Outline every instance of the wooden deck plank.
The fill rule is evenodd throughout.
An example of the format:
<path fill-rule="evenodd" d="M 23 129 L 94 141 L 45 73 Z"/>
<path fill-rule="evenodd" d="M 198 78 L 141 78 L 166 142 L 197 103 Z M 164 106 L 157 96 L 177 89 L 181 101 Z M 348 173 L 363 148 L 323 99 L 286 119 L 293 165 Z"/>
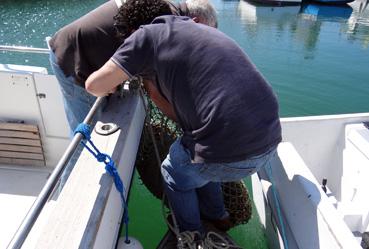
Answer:
<path fill-rule="evenodd" d="M 4 144 L 0 144 L 0 151 L 11 151 L 20 152 L 37 153 L 43 153 L 43 151 L 41 147 L 30 146 L 16 145 Z"/>
<path fill-rule="evenodd" d="M 26 124 L 16 123 L 7 123 L 1 122 L 0 125 L 0 130 L 10 130 L 23 131 L 34 132 L 38 133 L 38 127 L 35 125 Z"/>
<path fill-rule="evenodd" d="M 33 153 L 20 152 L 8 151 L 0 151 L 0 159 L 1 157 L 12 158 L 27 159 L 40 160 L 44 160 L 44 158 L 43 154 Z"/>
<path fill-rule="evenodd" d="M 12 164 L 28 166 L 45 166 L 45 162 L 42 160 L 23 159 L 13 158 L 1 158 L 0 156 L 0 164 Z"/>
<path fill-rule="evenodd" d="M 38 133 L 34 132 L 17 131 L 7 130 L 0 130 L 0 137 L 18 138 L 34 139 L 38 139 L 40 138 Z"/>
<path fill-rule="evenodd" d="M 41 140 L 37 126 L 28 124 L 10 123 L 0 123 L 0 163 L 21 165 L 28 166 L 45 166 L 45 159 L 43 153 L 42 147 Z"/>
<path fill-rule="evenodd" d="M 39 140 L 28 139 L 14 138 L 6 138 L 0 137 L 0 144 L 4 144 L 21 145 L 27 145 L 32 146 L 41 147 L 41 141 Z"/>

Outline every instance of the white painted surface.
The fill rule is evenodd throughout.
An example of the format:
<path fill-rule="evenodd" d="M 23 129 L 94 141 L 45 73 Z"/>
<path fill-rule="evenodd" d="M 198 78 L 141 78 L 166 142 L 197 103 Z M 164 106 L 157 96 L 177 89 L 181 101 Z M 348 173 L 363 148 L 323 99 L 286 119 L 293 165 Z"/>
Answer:
<path fill-rule="evenodd" d="M 67 146 L 69 142 L 65 117 L 60 92 L 55 77 L 47 74 L 46 68 L 15 65 L 8 65 L 0 64 L 0 122 L 22 122 L 38 126 L 41 137 L 42 144 L 46 161 L 46 167 L 34 167 L 26 165 L 0 165 L 0 248 L 5 248 L 25 217 L 42 188 L 54 166 L 55 166 Z M 37 233 L 43 221 L 41 219 L 36 223 L 34 231 Z M 36 96 L 40 91 L 46 94 L 46 99 L 40 99 Z M 43 210 L 44 217 L 50 209 L 51 205 L 47 204 L 45 210 Z"/>
<path fill-rule="evenodd" d="M 34 80 L 36 88 L 37 95 L 45 94 L 45 97 L 39 97 L 38 100 L 39 106 L 44 127 L 45 127 L 45 135 L 52 137 L 60 137 L 64 138 L 69 137 L 69 129 L 63 106 L 62 95 L 57 82 L 55 76 L 51 75 L 39 74 L 34 74 Z"/>
<path fill-rule="evenodd" d="M 30 73 L 34 73 L 47 74 L 47 72 L 46 68 L 41 67 L 29 66 L 20 65 L 6 64 L 0 64 L 0 71 L 3 72 L 22 73 L 28 74 Z"/>
<path fill-rule="evenodd" d="M 368 211 L 367 184 L 368 158 L 369 134 L 368 130 L 363 128 L 362 122 L 369 121 L 369 112 L 360 114 L 354 114 L 293 118 L 282 119 L 282 125 L 283 141 L 290 143 L 282 143 L 279 148 L 280 163 L 274 164 L 273 169 L 275 185 L 280 196 L 282 212 L 294 238 L 298 248 L 360 248 L 360 239 L 353 236 L 352 232 L 362 232 L 368 229 Z M 270 183 L 264 180 L 260 181 L 253 175 L 253 184 L 256 191 L 262 191 L 267 199 L 261 202 L 259 198 L 255 198 L 257 210 L 262 217 L 262 221 L 267 227 L 269 206 L 272 198 L 265 193 L 270 192 Z M 322 179 L 327 179 L 328 197 L 322 190 L 321 185 Z M 278 238 L 274 238 L 274 248 L 278 248 Z M 277 217 L 274 210 L 273 216 Z"/>
<path fill-rule="evenodd" d="M 66 118 L 64 112 L 60 91 L 55 76 L 40 74 L 43 70 L 41 68 L 17 66 L 17 71 L 0 71 L 0 122 L 14 121 L 37 125 L 39 129 L 45 154 L 46 164 L 49 167 L 54 167 L 63 153 L 69 142 L 69 137 Z M 37 97 L 37 93 L 45 93 L 47 98 L 41 98 Z M 25 72 L 29 69 L 33 69 L 33 71 Z M 7 65 L 2 65 L 2 67 L 7 67 Z"/>
<path fill-rule="evenodd" d="M 293 118 L 285 118 L 281 119 L 282 123 L 282 133 L 283 141 L 291 142 L 298 152 L 319 183 L 322 183 L 323 178 L 328 179 L 328 186 L 337 199 L 341 200 L 341 184 L 343 157 L 343 152 L 345 145 L 345 126 L 349 124 L 369 121 L 369 113 L 362 113 L 360 114 L 330 115 Z"/>
<path fill-rule="evenodd" d="M 136 155 L 140 140 L 143 125 L 146 114 L 142 101 L 139 99 L 131 106 L 127 105 L 125 108 L 131 109 L 134 114 L 132 118 L 123 128 L 126 136 L 124 146 L 118 166 L 118 171 L 127 189 L 131 184 L 131 177 L 133 174 Z M 96 236 L 96 240 L 94 245 L 94 249 L 107 248 L 106 238 L 111 238 L 115 233 L 114 242 L 119 238 L 119 229 L 117 221 L 121 220 L 124 211 L 120 208 L 116 208 L 121 205 L 120 198 L 117 191 L 112 191 L 108 201 L 108 204 L 104 213 L 100 227 Z M 113 242 L 111 249 L 116 246 Z"/>
<path fill-rule="evenodd" d="M 29 210 L 47 179 L 49 173 L 45 171 L 36 170 L 8 169 L 0 168 L 0 248 L 6 248 L 15 233 Z"/>
<path fill-rule="evenodd" d="M 62 191 L 46 225 L 43 230 L 42 235 L 38 240 L 35 248 L 40 249 L 55 248 L 105 248 L 115 248 L 117 240 L 123 210 L 119 193 L 116 190 L 111 177 L 105 172 L 104 165 L 98 161 L 84 149 L 66 184 Z M 127 196 L 133 171 L 136 154 L 145 115 L 141 100 L 138 96 L 130 96 L 116 102 L 110 102 L 109 112 L 103 114 L 100 120 L 106 123 L 116 123 L 122 128 L 109 136 L 98 135 L 94 131 L 91 138 L 100 151 L 112 156 L 118 166 L 118 171 L 125 186 L 125 196 Z"/>
<path fill-rule="evenodd" d="M 317 248 L 359 248 L 359 246 L 351 233 L 321 188 L 320 185 L 307 167 L 304 162 L 290 143 L 282 143 L 278 149 L 278 153 L 284 168 L 279 167 L 278 162 L 272 166 L 274 173 L 275 181 L 282 204 L 282 208 L 300 249 L 312 249 Z"/>
<path fill-rule="evenodd" d="M 369 200 L 368 196 L 369 182 L 369 130 L 361 123 L 359 124 L 351 124 L 346 126 L 346 132 L 345 130 L 346 139 L 343 162 L 343 173 L 341 185 L 342 189 L 342 196 L 341 200 L 338 204 L 338 209 L 344 217 L 344 219 L 352 231 L 365 232 L 369 224 Z"/>

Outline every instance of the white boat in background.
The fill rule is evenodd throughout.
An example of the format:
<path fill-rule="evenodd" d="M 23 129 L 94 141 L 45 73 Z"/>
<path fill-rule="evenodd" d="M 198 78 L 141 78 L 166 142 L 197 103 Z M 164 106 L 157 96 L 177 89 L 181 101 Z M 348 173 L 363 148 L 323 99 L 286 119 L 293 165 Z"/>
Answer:
<path fill-rule="evenodd" d="M 369 128 L 363 123 L 369 121 L 369 113 L 361 114 L 333 115 L 282 119 L 283 142 L 278 147 L 279 158 L 271 164 L 271 168 L 260 172 L 260 179 L 255 174 L 252 178 L 254 202 L 267 232 L 267 236 L 273 248 L 326 249 L 344 248 L 350 249 L 369 248 L 369 200 L 367 192 L 369 188 Z"/>
<path fill-rule="evenodd" d="M 264 5 L 259 5 L 245 1 L 241 0 L 238 5 L 238 10 L 240 15 L 242 19 L 246 23 L 250 25 L 255 24 L 260 20 L 266 21 L 265 23 L 269 24 L 266 20 L 273 20 L 274 23 L 283 23 L 283 20 L 287 20 L 292 15 L 296 16 L 300 10 L 300 5 L 292 6 L 286 6 L 280 7 Z"/>
<path fill-rule="evenodd" d="M 240 0 L 240 4 L 242 2 L 250 2 L 251 4 L 255 4 L 264 7 L 273 7 L 280 6 L 278 7 L 285 6 L 299 6 L 304 1 L 300 0 Z"/>
<path fill-rule="evenodd" d="M 80 156 L 62 191 L 53 195 L 61 173 L 81 138 L 80 134 L 70 141 L 61 95 L 55 76 L 48 74 L 46 68 L 28 66 L 0 64 L 0 204 L 0 248 L 38 248 L 115 248 L 119 234 L 123 211 L 121 198 L 113 183 L 110 175 L 106 173 L 104 167 L 85 149 Z M 92 135 L 92 139 L 97 147 L 103 152 L 111 155 L 116 164 L 125 188 L 124 196 L 127 197 L 134 168 L 134 163 L 144 121 L 145 111 L 141 98 L 137 95 L 127 92 L 123 98 L 119 95 L 114 95 L 109 101 L 109 112 L 103 113 Z M 20 48 L 0 46 L 1 50 L 37 53 L 48 53 L 47 49 Z M 98 100 L 85 121 L 92 119 L 96 107 L 103 102 Z M 116 132 L 115 125 L 119 127 Z"/>

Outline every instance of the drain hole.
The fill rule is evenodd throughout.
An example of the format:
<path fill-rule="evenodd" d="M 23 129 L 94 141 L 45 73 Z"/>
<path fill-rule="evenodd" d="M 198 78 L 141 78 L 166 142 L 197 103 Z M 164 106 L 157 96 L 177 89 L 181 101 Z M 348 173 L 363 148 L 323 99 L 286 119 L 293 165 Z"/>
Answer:
<path fill-rule="evenodd" d="M 105 125 L 101 126 L 101 129 L 104 131 L 108 131 L 112 129 L 113 128 L 112 125 L 108 124 L 104 124 Z"/>

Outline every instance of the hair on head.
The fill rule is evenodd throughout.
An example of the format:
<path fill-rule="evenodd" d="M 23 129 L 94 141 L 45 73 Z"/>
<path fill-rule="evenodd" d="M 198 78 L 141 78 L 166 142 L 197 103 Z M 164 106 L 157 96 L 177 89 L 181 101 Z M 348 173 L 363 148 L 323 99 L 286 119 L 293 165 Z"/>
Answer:
<path fill-rule="evenodd" d="M 118 14 L 114 18 L 115 22 L 114 25 L 116 28 L 118 37 L 124 40 L 134 31 L 138 29 L 142 25 L 150 24 L 156 17 L 163 15 L 168 15 L 172 14 L 171 9 L 168 3 L 164 0 L 127 0 L 119 9 Z"/>

